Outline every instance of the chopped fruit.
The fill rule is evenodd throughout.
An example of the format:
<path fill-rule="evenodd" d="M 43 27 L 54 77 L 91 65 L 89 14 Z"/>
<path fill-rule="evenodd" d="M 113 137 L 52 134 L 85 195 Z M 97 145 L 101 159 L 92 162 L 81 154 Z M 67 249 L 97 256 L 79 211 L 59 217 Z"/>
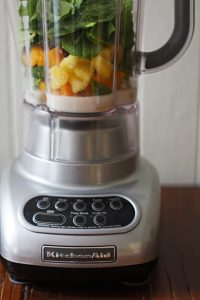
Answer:
<path fill-rule="evenodd" d="M 76 56 L 69 55 L 69 56 L 65 58 L 61 61 L 60 66 L 67 69 L 69 73 L 73 71 L 76 66 L 81 65 L 90 65 L 90 60 L 83 59 Z"/>
<path fill-rule="evenodd" d="M 22 57 L 22 63 L 25 65 L 33 67 L 36 66 L 44 66 L 44 52 L 42 48 L 38 47 L 32 47 L 28 56 L 26 52 L 23 52 Z"/>
<path fill-rule="evenodd" d="M 72 71 L 76 66 L 79 63 L 80 59 L 81 58 L 74 56 L 70 55 L 68 56 L 61 61 L 60 65 L 62 68 L 66 68 L 68 71 Z"/>
<path fill-rule="evenodd" d="M 125 72 L 121 71 L 118 71 L 117 74 L 117 84 L 119 88 L 122 82 L 125 78 L 126 75 Z"/>
<path fill-rule="evenodd" d="M 119 51 L 115 51 L 115 46 L 109 47 L 104 48 L 101 52 L 100 55 L 103 58 L 113 63 L 114 63 L 114 60 L 115 52 L 117 52 L 118 57 L 117 60 L 118 58 L 118 63 L 121 63 L 123 59 L 123 50 L 121 45 L 118 46 L 118 50 Z"/>
<path fill-rule="evenodd" d="M 113 46 L 109 49 L 111 49 L 111 58 L 112 56 L 114 61 L 114 59 L 115 52 L 117 52 L 118 57 L 117 55 L 117 57 L 118 63 L 122 63 L 123 57 L 123 49 L 121 45 L 118 46 L 118 51 L 116 51 L 115 50 L 115 46 Z"/>
<path fill-rule="evenodd" d="M 73 71 L 73 75 L 78 79 L 85 81 L 88 81 L 88 83 L 91 79 L 93 71 L 93 69 L 90 62 L 82 62 L 80 63 L 75 67 Z"/>
<path fill-rule="evenodd" d="M 112 89 L 113 85 L 113 76 L 109 77 L 110 78 L 106 78 L 100 75 L 95 73 L 92 78 L 93 80 L 101 84 L 110 89 Z"/>
<path fill-rule="evenodd" d="M 62 49 L 61 49 L 58 47 L 54 48 L 49 51 L 49 66 L 52 67 L 57 65 L 62 61 L 64 57 L 63 54 Z"/>
<path fill-rule="evenodd" d="M 93 90 L 91 85 L 90 83 L 86 89 L 82 91 L 77 94 L 78 96 L 87 97 L 94 95 L 93 94 Z"/>
<path fill-rule="evenodd" d="M 37 51 L 36 50 L 38 56 L 37 61 L 37 66 L 44 66 L 44 51 L 40 48 L 38 48 Z"/>
<path fill-rule="evenodd" d="M 101 51 L 100 56 L 105 59 L 111 62 L 115 61 L 114 60 L 114 58 L 113 51 L 111 54 L 111 48 L 109 47 L 110 48 L 105 48 Z"/>
<path fill-rule="evenodd" d="M 93 72 L 93 68 L 91 64 L 90 60 L 83 59 L 75 56 L 69 55 L 69 56 L 63 59 L 60 65 L 61 68 L 67 73 L 69 77 L 69 81 L 71 85 L 73 94 L 74 93 L 78 93 L 86 89 L 90 82 L 92 77 Z"/>
<path fill-rule="evenodd" d="M 59 66 L 55 66 L 50 69 L 50 79 L 51 79 L 50 83 L 50 87 L 53 89 L 58 89 L 67 83 L 69 79 L 69 76 L 65 69 Z"/>
<path fill-rule="evenodd" d="M 88 87 L 89 83 L 89 81 L 87 80 L 81 80 L 72 75 L 70 78 L 70 82 L 72 89 L 73 93 L 75 93 L 75 94 L 80 92 L 84 90 Z"/>
<path fill-rule="evenodd" d="M 112 77 L 111 76 L 111 75 L 113 71 L 113 64 L 111 64 L 111 62 L 105 59 L 99 55 L 100 56 L 95 57 L 92 61 L 92 63 L 97 73 L 102 76 L 106 78 Z"/>
<path fill-rule="evenodd" d="M 70 85 L 71 84 L 66 83 L 68 84 L 66 84 L 60 88 L 60 91 L 61 95 L 66 96 L 73 96 L 74 94 Z"/>
<path fill-rule="evenodd" d="M 39 88 L 41 92 L 45 92 L 46 88 L 46 85 L 44 81 L 41 81 L 39 84 Z"/>

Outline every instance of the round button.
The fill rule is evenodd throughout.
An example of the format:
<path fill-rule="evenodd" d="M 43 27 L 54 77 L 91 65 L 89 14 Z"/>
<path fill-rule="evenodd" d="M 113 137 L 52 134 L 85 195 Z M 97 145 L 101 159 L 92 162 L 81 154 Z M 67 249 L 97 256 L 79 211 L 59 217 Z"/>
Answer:
<path fill-rule="evenodd" d="M 55 208 L 59 211 L 63 211 L 67 209 L 68 205 L 67 200 L 62 199 L 61 201 L 61 199 L 57 201 L 55 205 Z"/>
<path fill-rule="evenodd" d="M 113 199 L 110 203 L 110 207 L 114 210 L 121 210 L 123 208 L 123 204 L 121 200 L 119 199 Z"/>
<path fill-rule="evenodd" d="M 76 215 L 73 219 L 73 221 L 74 225 L 78 226 L 82 226 L 85 225 L 86 221 L 86 217 L 82 215 Z"/>
<path fill-rule="evenodd" d="M 43 198 L 43 199 L 37 202 L 37 207 L 40 209 L 45 209 L 49 208 L 50 204 L 50 202 L 48 198 Z"/>
<path fill-rule="evenodd" d="M 93 219 L 94 223 L 98 226 L 103 226 L 106 222 L 106 217 L 103 215 L 95 215 L 95 217 Z"/>
<path fill-rule="evenodd" d="M 103 201 L 99 200 L 95 201 L 92 203 L 92 209 L 96 211 L 103 211 L 105 207 L 105 203 L 104 205 Z"/>
<path fill-rule="evenodd" d="M 86 209 L 86 205 L 84 201 L 80 200 L 82 201 L 79 201 L 75 202 L 73 206 L 74 210 L 78 211 L 81 212 L 79 211 L 84 211 Z"/>

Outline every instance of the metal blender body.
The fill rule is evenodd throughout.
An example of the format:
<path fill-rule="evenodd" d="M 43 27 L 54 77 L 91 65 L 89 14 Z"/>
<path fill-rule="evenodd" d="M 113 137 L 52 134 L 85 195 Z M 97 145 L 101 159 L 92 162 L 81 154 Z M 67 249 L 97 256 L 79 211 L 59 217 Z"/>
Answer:
<path fill-rule="evenodd" d="M 66 135 L 70 136 L 70 131 L 75 129 L 78 138 L 71 135 L 73 141 L 69 146 L 69 155 L 78 163 L 63 162 L 63 155 L 68 155 L 67 151 L 63 153 L 55 153 L 56 160 L 51 161 L 50 156 L 53 152 L 50 148 L 53 133 L 51 129 L 52 125 L 49 118 L 55 122 L 51 113 L 39 110 L 35 112 L 29 105 L 25 105 L 26 115 L 31 114 L 34 121 L 28 116 L 30 126 L 26 124 L 26 131 L 32 134 L 25 138 L 24 150 L 20 158 L 9 167 L 2 178 L 2 187 L 1 192 L 4 199 L 1 204 L 2 217 L 1 222 L 1 255 L 6 261 L 13 281 L 25 281 L 41 279 L 38 274 L 41 267 L 58 268 L 64 268 L 70 275 L 70 269 L 112 269 L 116 267 L 127 267 L 151 263 L 146 267 L 151 269 L 151 264 L 158 257 L 158 237 L 160 204 L 159 181 L 157 173 L 153 167 L 146 161 L 138 158 L 138 149 L 133 149 L 131 153 L 124 150 L 131 141 L 126 136 L 127 126 L 133 126 L 133 111 L 138 110 L 133 108 L 131 112 L 123 112 L 121 119 L 109 116 L 105 119 L 94 120 L 97 124 L 98 130 L 86 129 L 89 123 L 84 126 L 80 120 L 80 127 L 72 120 L 68 119 L 59 130 L 63 130 L 58 136 Z M 60 225 L 52 224 L 41 224 L 43 226 L 34 226 L 25 220 L 24 207 L 29 200 L 37 196 L 50 197 L 55 197 L 63 199 L 81 199 L 85 202 L 96 199 L 111 199 L 121 197 L 130 203 L 134 209 L 134 217 L 128 225 L 123 227 L 108 226 L 99 224 L 96 228 L 81 226 L 74 228 L 67 228 Z M 94 259 L 88 258 L 91 252 L 96 256 L 102 255 L 102 249 L 106 249 L 108 257 L 113 246 L 115 252 L 110 261 L 104 258 Z M 63 258 L 66 248 L 70 250 L 72 256 L 77 255 L 82 258 L 72 259 Z M 91 143 L 95 145 L 95 141 L 102 140 L 102 144 L 96 147 L 97 153 L 91 153 Z M 41 141 L 39 149 L 33 141 L 35 136 L 34 131 L 38 134 L 37 140 Z M 47 209 L 42 211 L 50 215 L 55 215 L 57 211 L 51 211 Z M 18 267 L 21 263 L 28 270 L 19 272 Z M 32 278 L 28 271 L 30 266 L 36 266 L 35 272 L 31 271 Z M 44 258 L 45 247 L 49 248 L 48 253 L 49 257 Z M 147 273 L 139 275 L 138 280 L 143 280 Z M 111 147 L 105 148 L 108 144 L 104 140 L 112 142 Z M 87 250 L 84 259 L 82 251 L 86 246 Z M 122 278 L 115 272 L 116 279 Z M 85 134 L 87 138 L 79 138 Z M 9 267 L 13 262 L 15 267 Z M 47 118 L 40 118 L 41 114 Z M 72 210 L 68 217 L 76 210 Z M 97 211 L 93 217 L 99 215 Z M 37 125 L 31 127 L 36 121 Z M 110 218 L 108 213 L 105 218 Z M 46 147 L 48 141 L 49 148 Z M 120 214 L 124 214 L 121 209 Z"/>

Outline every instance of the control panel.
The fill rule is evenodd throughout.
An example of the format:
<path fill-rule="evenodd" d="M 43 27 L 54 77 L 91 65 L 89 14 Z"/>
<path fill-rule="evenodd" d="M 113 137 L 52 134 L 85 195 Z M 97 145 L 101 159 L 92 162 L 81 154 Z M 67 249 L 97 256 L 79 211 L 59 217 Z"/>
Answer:
<path fill-rule="evenodd" d="M 120 196 L 87 197 L 65 197 L 49 196 L 41 195 L 43 196 L 38 196 L 28 201 L 24 208 L 24 215 L 26 220 L 34 226 L 55 228 L 74 229 L 88 229 L 111 228 L 118 228 L 126 226 L 133 222 L 136 216 L 136 210 L 133 204 L 126 199 Z"/>

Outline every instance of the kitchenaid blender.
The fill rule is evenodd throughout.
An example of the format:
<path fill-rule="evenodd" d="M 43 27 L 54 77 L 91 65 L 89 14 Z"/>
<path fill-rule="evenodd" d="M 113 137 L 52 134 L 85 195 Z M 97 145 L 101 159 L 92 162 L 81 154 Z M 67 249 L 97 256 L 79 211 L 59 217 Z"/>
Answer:
<path fill-rule="evenodd" d="M 146 280 L 158 257 L 158 243 L 160 200 L 160 188 L 157 172 L 149 162 L 139 157 L 137 85 L 137 77 L 140 72 L 152 72 L 168 66 L 183 54 L 190 42 L 193 31 L 193 0 L 175 0 L 175 21 L 174 30 L 169 40 L 161 49 L 148 53 L 139 51 L 142 32 L 142 11 L 146 1 L 120 0 L 25 0 L 19 2 L 18 14 L 20 18 L 20 47 L 24 96 L 23 149 L 20 156 L 3 173 L 1 183 L 1 256 L 13 282 L 24 283 L 52 280 L 78 281 L 115 280 L 137 283 Z M 10 10 L 14 10 L 15 4 L 8 1 Z"/>

